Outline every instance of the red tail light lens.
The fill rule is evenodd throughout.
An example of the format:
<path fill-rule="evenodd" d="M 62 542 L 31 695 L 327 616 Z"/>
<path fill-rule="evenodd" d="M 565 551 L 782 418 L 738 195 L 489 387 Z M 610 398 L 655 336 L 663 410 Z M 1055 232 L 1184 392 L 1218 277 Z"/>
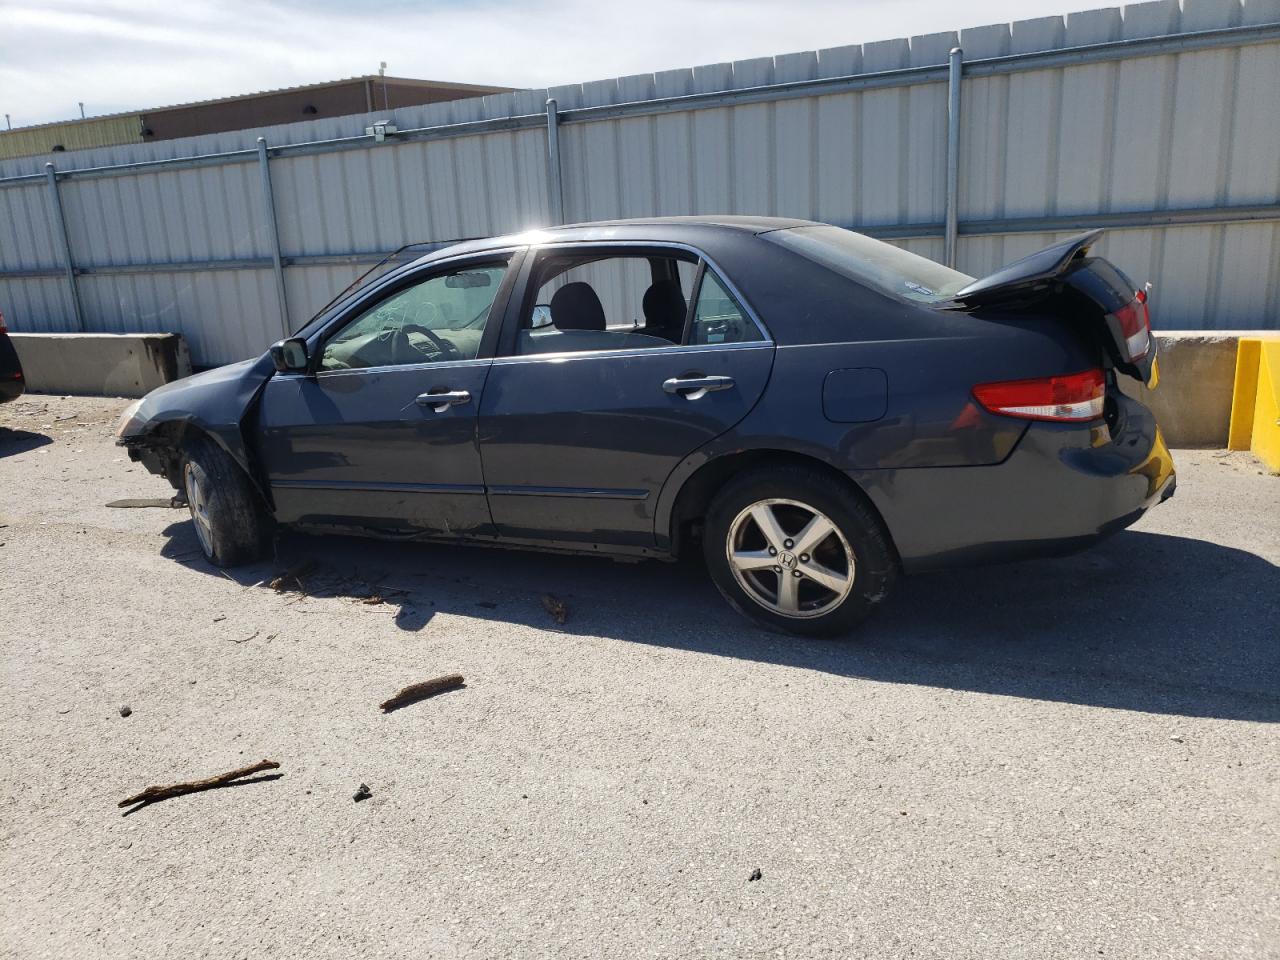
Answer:
<path fill-rule="evenodd" d="M 1065 422 L 1082 422 L 1102 417 L 1105 400 L 1105 382 L 1101 369 L 1095 368 L 1068 375 L 982 384 L 973 388 L 973 395 L 981 406 L 992 413 L 1026 419 Z"/>
<path fill-rule="evenodd" d="M 1138 296 L 1126 306 L 1116 311 L 1113 315 L 1118 323 L 1125 349 L 1128 355 L 1126 359 L 1132 362 L 1142 359 L 1150 351 L 1150 338 L 1149 311 L 1146 301 L 1145 292 L 1140 292 Z"/>

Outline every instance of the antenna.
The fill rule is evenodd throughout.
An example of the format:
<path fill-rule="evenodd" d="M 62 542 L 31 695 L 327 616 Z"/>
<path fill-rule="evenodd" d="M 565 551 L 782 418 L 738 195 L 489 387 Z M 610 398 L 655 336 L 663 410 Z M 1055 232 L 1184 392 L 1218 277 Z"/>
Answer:
<path fill-rule="evenodd" d="M 85 115 L 84 102 L 80 101 L 78 104 L 81 118 L 84 119 Z"/>

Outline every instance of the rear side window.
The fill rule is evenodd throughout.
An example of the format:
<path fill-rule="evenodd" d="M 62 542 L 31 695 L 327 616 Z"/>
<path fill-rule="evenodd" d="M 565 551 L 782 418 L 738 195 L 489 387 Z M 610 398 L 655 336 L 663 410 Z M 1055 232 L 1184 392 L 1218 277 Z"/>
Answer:
<path fill-rule="evenodd" d="M 704 273 L 698 296 L 689 339 L 690 344 L 700 345 L 755 342 L 764 339 L 757 326 L 749 319 L 732 295 L 727 291 L 712 271 L 708 268 Z"/>
<path fill-rule="evenodd" d="M 776 230 L 763 234 L 765 238 L 849 278 L 897 298 L 918 303 L 936 303 L 949 300 L 962 288 L 973 282 L 974 278 L 917 255 L 858 233 L 827 225 Z"/>

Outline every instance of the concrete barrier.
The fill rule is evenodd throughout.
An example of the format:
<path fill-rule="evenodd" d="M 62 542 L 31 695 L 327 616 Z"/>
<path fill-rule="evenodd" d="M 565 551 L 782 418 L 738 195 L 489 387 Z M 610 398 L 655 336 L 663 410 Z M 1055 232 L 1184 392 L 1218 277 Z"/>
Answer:
<path fill-rule="evenodd" d="M 186 341 L 178 334 L 12 334 L 30 391 L 139 397 L 160 385 L 192 373 Z M 1259 335 L 1256 331 L 1182 331 L 1158 333 L 1160 382 L 1153 392 L 1128 377 L 1119 377 L 1123 390 L 1152 408 L 1170 447 L 1227 447 L 1239 339 Z"/>
<path fill-rule="evenodd" d="M 108 396 L 141 397 L 156 387 L 191 374 L 190 355 L 185 341 L 179 334 L 35 334 L 11 332 L 10 336 L 22 365 L 28 390 L 34 392 Z"/>
<path fill-rule="evenodd" d="M 1146 389 L 1130 377 L 1120 376 L 1119 380 L 1125 393 L 1149 406 L 1155 414 L 1168 446 L 1226 448 L 1230 422 L 1238 339 L 1251 334 L 1245 331 L 1177 331 L 1157 334 L 1160 381 L 1154 391 Z"/>

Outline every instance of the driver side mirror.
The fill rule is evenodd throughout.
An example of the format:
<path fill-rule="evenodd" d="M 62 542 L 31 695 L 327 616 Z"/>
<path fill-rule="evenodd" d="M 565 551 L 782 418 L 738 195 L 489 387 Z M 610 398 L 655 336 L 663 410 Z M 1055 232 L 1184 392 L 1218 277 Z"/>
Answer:
<path fill-rule="evenodd" d="M 295 337 L 279 341 L 270 347 L 270 354 L 276 370 L 281 372 L 294 371 L 305 371 L 308 366 L 308 354 L 305 340 Z"/>

